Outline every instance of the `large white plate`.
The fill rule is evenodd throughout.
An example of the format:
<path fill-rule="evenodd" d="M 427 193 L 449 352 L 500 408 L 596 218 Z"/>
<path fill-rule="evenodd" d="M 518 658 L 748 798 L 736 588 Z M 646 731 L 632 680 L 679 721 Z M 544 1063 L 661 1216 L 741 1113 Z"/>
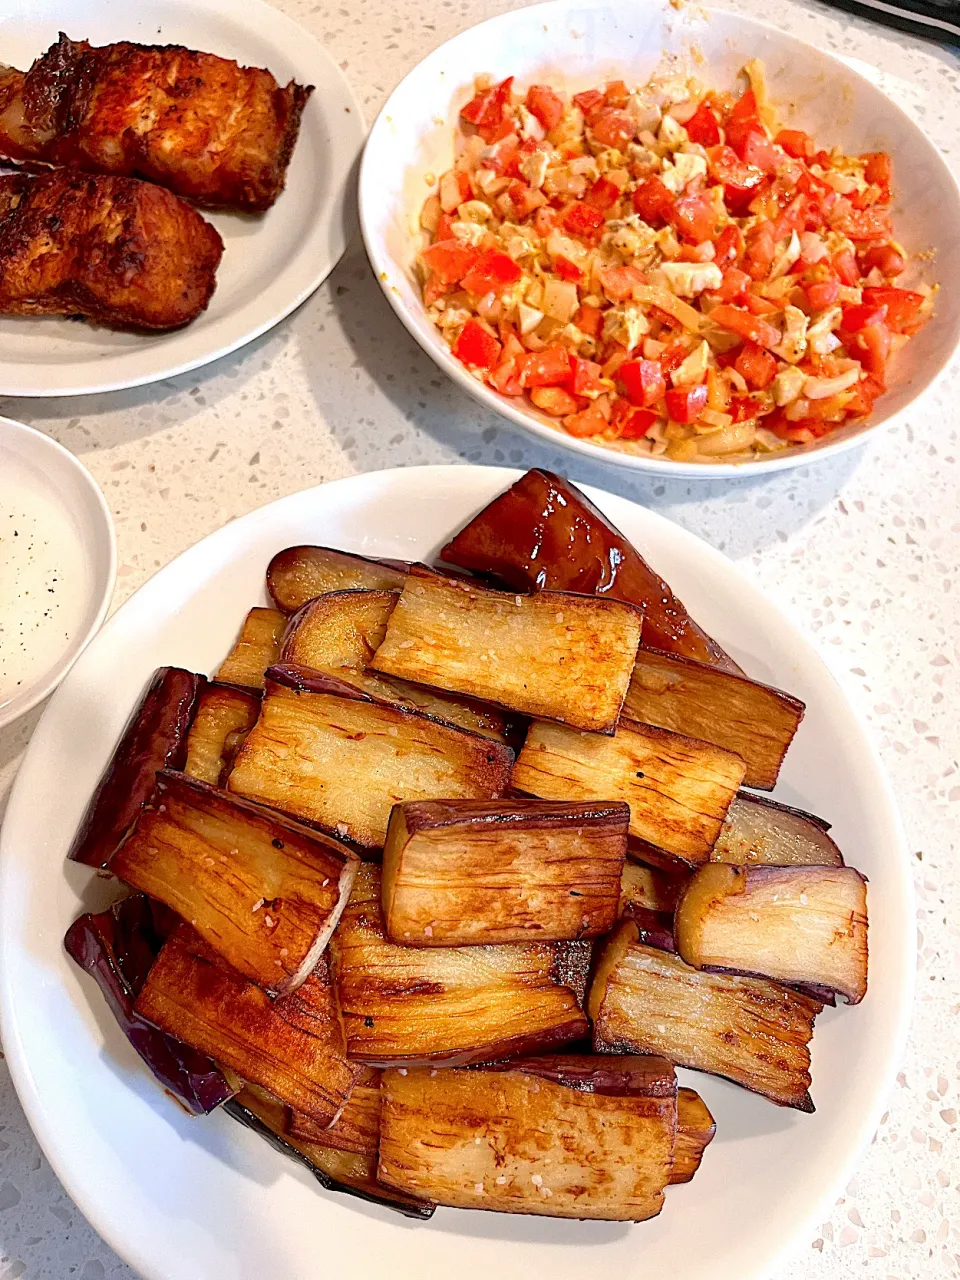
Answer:
<path fill-rule="evenodd" d="M 662 1216 L 642 1226 L 587 1223 L 439 1210 L 430 1225 L 412 1225 L 381 1209 L 318 1190 L 310 1179 L 225 1115 L 191 1121 L 156 1085 L 116 1029 L 98 993 L 62 953 L 61 936 L 90 894 L 90 872 L 63 862 L 70 836 L 132 705 L 155 665 L 171 662 L 209 671 L 229 647 L 245 609 L 263 599 L 263 571 L 272 553 L 288 544 L 312 540 L 375 555 L 428 557 L 452 531 L 516 477 L 515 472 L 462 466 L 388 471 L 345 480 L 285 498 L 225 527 L 164 568 L 113 617 L 64 682 L 38 726 L 14 790 L 0 840 L 0 1013 L 8 1062 L 31 1124 L 58 1175 L 97 1230 L 145 1276 L 174 1280 L 294 1280 L 337 1273 L 358 1280 L 530 1279 L 593 1280 L 671 1275 L 683 1280 L 744 1280 L 764 1274 L 794 1239 L 812 1227 L 874 1131 L 902 1048 L 913 973 L 911 886 L 897 813 L 880 765 L 857 717 L 811 646 L 765 597 L 718 553 L 653 513 L 600 491 L 587 491 L 662 572 L 705 625 L 752 675 L 781 684 L 809 704 L 776 794 L 830 818 L 846 857 L 870 876 L 870 992 L 861 1007 L 824 1012 L 813 1044 L 815 1116 L 786 1111 L 723 1082 L 688 1072 L 717 1117 L 718 1134 L 694 1183 L 670 1189 Z"/>
<path fill-rule="evenodd" d="M 0 0 L 0 62 L 26 68 L 61 32 L 98 45 L 124 39 L 145 43 L 175 43 L 269 69 L 282 84 L 291 79 L 316 86 L 303 114 L 299 139 L 289 168 L 286 188 L 272 209 L 260 217 L 205 212 L 224 238 L 225 250 L 210 306 L 196 321 L 176 332 L 155 335 L 125 334 L 60 318 L 0 318 L 0 393 L 17 397 L 82 394 L 139 385 L 189 370 L 226 355 L 275 325 L 313 292 L 336 265 L 345 248 L 346 200 L 353 198 L 352 173 L 366 131 L 361 108 L 338 65 L 311 34 L 263 0 L 43 0 Z"/>

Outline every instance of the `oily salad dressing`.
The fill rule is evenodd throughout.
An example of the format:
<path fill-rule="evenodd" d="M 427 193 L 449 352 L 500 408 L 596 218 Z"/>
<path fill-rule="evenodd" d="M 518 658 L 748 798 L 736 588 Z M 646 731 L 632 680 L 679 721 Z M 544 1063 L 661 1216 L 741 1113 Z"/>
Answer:
<path fill-rule="evenodd" d="M 887 386 L 890 361 L 932 312 L 933 290 L 898 287 L 908 259 L 890 224 L 892 165 L 886 152 L 850 156 L 822 149 L 807 133 L 777 126 L 758 62 L 744 68 L 750 87 L 738 97 L 675 75 L 633 91 L 621 80 L 566 97 L 543 83 L 516 94 L 511 77 L 495 85 L 478 78 L 476 94 L 460 112 L 457 160 L 422 208 L 421 225 L 431 239 L 419 256 L 424 303 L 458 359 L 487 385 L 556 419 L 569 434 L 623 451 L 665 455 L 677 461 L 734 461 L 809 442 L 865 417 Z"/>

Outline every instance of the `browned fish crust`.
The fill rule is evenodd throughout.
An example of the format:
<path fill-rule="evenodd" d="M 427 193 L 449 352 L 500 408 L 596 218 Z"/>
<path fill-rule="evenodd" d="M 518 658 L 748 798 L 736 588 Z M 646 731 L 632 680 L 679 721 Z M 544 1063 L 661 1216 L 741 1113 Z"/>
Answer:
<path fill-rule="evenodd" d="M 145 330 L 171 330 L 192 321 L 206 308 L 213 293 L 223 245 L 219 234 L 195 209 L 165 189 L 132 178 L 84 174 L 63 168 L 38 176 L 19 174 L 0 176 L 0 315 L 82 315 L 93 322 L 114 328 Z"/>
<path fill-rule="evenodd" d="M 268 70 L 240 66 L 234 61 L 177 46 L 148 46 L 124 42 L 98 47 L 63 36 L 24 73 L 13 70 L 0 73 L 0 156 L 19 161 L 40 161 L 95 172 L 142 178 L 159 184 L 202 206 L 258 213 L 270 208 L 283 189 L 287 168 L 298 134 L 302 112 L 313 88 L 292 82 L 282 88 Z"/>

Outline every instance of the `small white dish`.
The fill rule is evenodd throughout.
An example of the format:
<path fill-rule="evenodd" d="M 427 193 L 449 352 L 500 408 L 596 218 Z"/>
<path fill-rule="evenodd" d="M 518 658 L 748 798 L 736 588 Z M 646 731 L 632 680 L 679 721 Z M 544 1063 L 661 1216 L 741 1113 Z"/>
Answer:
<path fill-rule="evenodd" d="M 134 4 L 103 0 L 0 0 L 0 46 L 3 63 L 25 68 L 57 39 L 58 32 L 99 45 L 126 39 L 147 44 L 175 43 L 270 70 L 281 84 L 292 78 L 316 88 L 305 108 L 284 191 L 266 215 L 250 216 L 202 211 L 222 235 L 226 249 L 217 275 L 217 288 L 206 311 L 185 328 L 164 334 L 130 334 L 58 318 L 0 317 L 0 393 L 9 396 L 79 395 L 135 386 L 188 371 L 231 353 L 275 325 L 311 295 L 337 264 L 345 249 L 354 169 L 366 130 L 360 105 L 335 60 L 307 30 L 262 0 L 138 0 Z"/>
<path fill-rule="evenodd" d="M 945 370 L 960 340 L 960 295 L 953 283 L 960 275 L 960 188 L 939 152 L 901 108 L 839 58 L 753 18 L 721 10 L 654 0 L 646 4 L 611 5 L 608 0 L 556 0 L 502 14 L 453 37 L 418 64 L 394 90 L 371 129 L 360 170 L 360 217 L 368 255 L 386 296 L 409 332 L 447 375 L 480 403 L 547 442 L 625 469 L 701 479 L 768 473 L 834 455 L 856 446 L 872 431 L 897 419 Z M 771 96 L 785 124 L 807 129 L 822 146 L 840 145 L 851 154 L 887 149 L 893 156 L 895 177 L 894 228 L 909 251 L 937 250 L 919 278 L 942 283 L 935 315 L 895 362 L 891 387 L 866 423 L 847 427 L 821 440 L 744 463 L 677 463 L 665 457 L 637 456 L 569 435 L 555 420 L 495 391 L 473 377 L 453 355 L 425 311 L 413 267 L 423 241 L 418 215 L 438 176 L 452 166 L 458 111 L 472 96 L 474 75 L 485 72 L 497 80 L 513 75 L 520 89 L 541 81 L 574 93 L 615 78 L 642 85 L 663 65 L 664 56 L 676 56 L 710 87 L 733 88 L 743 64 L 756 57 L 765 63 Z"/>
<path fill-rule="evenodd" d="M 870 944 L 869 991 L 861 1006 L 824 1010 L 813 1039 L 813 1116 L 791 1112 L 708 1075 L 680 1072 L 702 1094 L 717 1120 L 717 1136 L 692 1184 L 670 1188 L 662 1215 L 636 1227 L 439 1209 L 430 1223 L 415 1225 L 380 1208 L 319 1189 L 310 1177 L 224 1114 L 192 1120 L 158 1086 L 117 1028 L 94 984 L 67 959 L 61 938 L 75 916 L 118 888 L 63 860 L 78 822 L 135 701 L 156 665 L 175 664 L 209 672 L 229 650 L 246 609 L 265 600 L 264 570 L 275 551 L 295 543 L 319 542 L 374 556 L 425 559 L 520 473 L 492 468 L 438 465 L 362 475 L 294 494 L 228 524 L 165 567 L 117 611 L 55 696 L 33 735 L 0 832 L 0 1021 L 7 1061 L 28 1118 L 57 1175 L 97 1230 L 147 1280 L 297 1280 L 320 1274 L 360 1280 L 531 1280 L 599 1280 L 667 1275 L 683 1280 L 759 1280 L 822 1219 L 877 1127 L 905 1042 L 914 971 L 915 921 L 908 857 L 892 793 L 864 725 L 809 642 L 751 581 L 711 547 L 651 511 L 599 490 L 586 492 L 667 579 L 695 616 L 752 676 L 782 686 L 807 702 L 806 715 L 785 762 L 776 797 L 827 817 L 846 858 L 869 877 Z"/>
<path fill-rule="evenodd" d="M 103 622 L 112 598 L 116 573 L 116 543 L 113 522 L 105 500 L 92 476 L 73 454 L 39 431 L 5 418 L 0 418 L 0 729 L 41 702 L 57 687 Z"/>

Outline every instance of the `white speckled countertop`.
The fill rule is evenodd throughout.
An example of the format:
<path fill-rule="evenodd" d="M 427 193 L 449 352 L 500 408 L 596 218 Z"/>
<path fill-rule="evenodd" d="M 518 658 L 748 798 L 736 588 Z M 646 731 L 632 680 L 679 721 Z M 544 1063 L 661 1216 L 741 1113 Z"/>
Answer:
<path fill-rule="evenodd" d="M 960 1276 L 960 1150 L 956 1141 L 960 1093 L 960 886 L 955 863 L 960 802 L 956 705 L 960 702 L 960 447 L 955 406 L 960 390 L 960 368 L 901 424 L 862 450 L 816 466 L 752 481 L 686 483 L 627 477 L 533 443 L 467 399 L 442 376 L 399 327 L 356 242 L 332 277 L 290 320 L 233 356 L 196 373 L 125 393 L 52 401 L 0 400 L 0 413 L 39 426 L 82 457 L 101 484 L 116 518 L 120 553 L 117 605 L 160 566 L 229 519 L 300 488 L 364 470 L 442 461 L 551 467 L 655 507 L 746 566 L 815 642 L 871 723 L 902 806 L 918 895 L 918 989 L 911 1040 L 885 1117 L 855 1176 L 811 1240 L 803 1241 L 779 1280 L 918 1280 Z M 102 1280 L 134 1275 L 98 1238 L 62 1189 L 36 1145 L 0 1063 L 0 1280 Z M 820 7 L 773 0 L 726 0 L 852 60 L 919 121 L 960 174 L 958 55 Z M 505 0 L 411 0 L 400 10 L 379 0 L 324 6 L 309 0 L 282 0 L 282 6 L 326 43 L 350 77 L 370 121 L 394 84 L 427 51 L 466 26 L 510 6 Z M 0 734 L 0 807 L 39 714 L 40 709 Z"/>

